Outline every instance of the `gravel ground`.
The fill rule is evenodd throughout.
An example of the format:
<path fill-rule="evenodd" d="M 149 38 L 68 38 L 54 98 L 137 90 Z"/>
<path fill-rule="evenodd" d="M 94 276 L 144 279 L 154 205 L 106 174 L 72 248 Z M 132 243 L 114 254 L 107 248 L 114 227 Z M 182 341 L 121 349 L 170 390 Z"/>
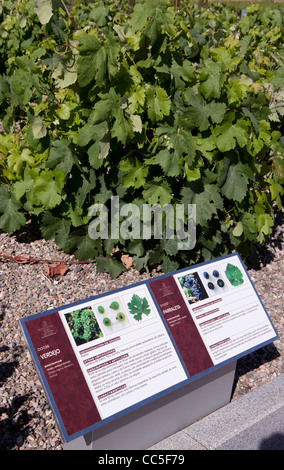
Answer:
<path fill-rule="evenodd" d="M 67 255 L 58 249 L 53 242 L 39 239 L 27 231 L 16 236 L 0 233 L 0 283 L 0 349 L 1 357 L 0 368 L 1 390 L 0 421 L 0 450 L 30 450 L 28 449 L 62 450 L 62 441 L 31 359 L 18 327 L 18 320 L 23 317 L 80 300 L 148 278 L 150 274 L 139 275 L 137 271 L 131 268 L 117 279 L 112 281 L 107 274 L 96 274 L 95 264 L 69 264 L 67 273 L 51 278 L 47 276 L 47 262 L 38 262 L 33 264 L 14 262 L 3 258 L 3 254 L 14 256 L 24 255 L 42 259 L 73 260 L 72 256 Z M 284 211 L 278 218 L 277 227 L 266 246 L 262 250 L 260 266 L 250 268 L 249 273 L 281 339 L 239 360 L 237 366 L 232 401 L 236 399 L 284 372 L 282 364 L 284 330 L 283 308 L 284 260 L 283 254 L 284 244 Z M 159 275 L 155 271 L 151 276 Z"/>

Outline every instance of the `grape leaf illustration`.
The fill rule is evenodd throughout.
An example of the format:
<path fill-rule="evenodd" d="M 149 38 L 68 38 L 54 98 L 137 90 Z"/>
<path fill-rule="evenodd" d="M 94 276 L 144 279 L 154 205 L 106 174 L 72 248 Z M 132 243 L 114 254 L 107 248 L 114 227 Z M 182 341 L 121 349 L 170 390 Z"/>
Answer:
<path fill-rule="evenodd" d="M 225 273 L 227 278 L 232 285 L 234 286 L 238 286 L 242 284 L 244 282 L 242 273 L 239 268 L 229 263 L 228 262 Z"/>
<path fill-rule="evenodd" d="M 129 311 L 133 316 L 134 319 L 138 321 L 142 321 L 142 314 L 144 314 L 147 316 L 150 314 L 151 310 L 148 302 L 146 298 L 142 298 L 137 295 L 138 294 L 133 294 L 131 301 L 128 304 Z"/>

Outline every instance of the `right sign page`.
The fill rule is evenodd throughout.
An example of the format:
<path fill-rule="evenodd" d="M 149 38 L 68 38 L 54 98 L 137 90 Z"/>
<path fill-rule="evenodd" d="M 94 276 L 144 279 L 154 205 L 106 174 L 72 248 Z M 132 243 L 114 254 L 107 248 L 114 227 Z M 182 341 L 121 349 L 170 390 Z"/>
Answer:
<path fill-rule="evenodd" d="M 191 376 L 213 366 L 260 347 L 278 336 L 238 254 L 234 254 L 215 261 L 195 266 L 191 268 L 151 282 L 149 285 L 152 291 L 187 369 Z"/>

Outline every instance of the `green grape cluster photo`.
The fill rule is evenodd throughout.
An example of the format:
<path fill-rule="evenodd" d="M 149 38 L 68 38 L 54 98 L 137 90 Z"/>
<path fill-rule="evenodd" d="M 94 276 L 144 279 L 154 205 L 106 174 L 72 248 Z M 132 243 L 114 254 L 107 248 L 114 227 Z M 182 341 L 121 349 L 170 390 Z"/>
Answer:
<path fill-rule="evenodd" d="M 103 337 L 103 335 L 93 311 L 91 307 L 84 307 L 73 312 L 65 314 L 65 317 L 73 337 L 77 346 L 79 346 L 93 340 Z"/>

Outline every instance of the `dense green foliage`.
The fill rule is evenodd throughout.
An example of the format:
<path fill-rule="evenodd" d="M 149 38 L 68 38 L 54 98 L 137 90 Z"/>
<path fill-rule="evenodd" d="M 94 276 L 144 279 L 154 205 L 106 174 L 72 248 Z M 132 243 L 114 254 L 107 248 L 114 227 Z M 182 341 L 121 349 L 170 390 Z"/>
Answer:
<path fill-rule="evenodd" d="M 124 252 L 132 255 L 138 270 L 160 264 L 164 272 L 197 262 L 207 260 L 237 250 L 244 257 L 251 255 L 253 241 L 263 243 L 274 226 L 274 205 L 280 209 L 284 177 L 284 139 L 283 135 L 284 85 L 283 10 L 250 6 L 243 18 L 232 9 L 217 2 L 204 10 L 189 1 L 180 1 L 178 10 L 169 0 L 147 0 L 136 3 L 132 12 L 128 2 L 105 0 L 75 3 L 69 15 L 60 0 L 0 0 L 0 119 L 4 125 L 0 138 L 0 229 L 15 232 L 30 219 L 40 227 L 43 237 L 54 240 L 60 248 L 75 255 L 80 260 L 96 258 L 98 271 L 109 271 L 115 278 L 124 266 L 110 254 L 118 246 L 115 257 Z M 119 196 L 121 203 L 152 204 L 197 204 L 197 244 L 192 251 L 177 251 L 177 240 L 91 239 L 88 234 L 89 208 L 94 202 L 109 205 L 112 195 Z"/>

